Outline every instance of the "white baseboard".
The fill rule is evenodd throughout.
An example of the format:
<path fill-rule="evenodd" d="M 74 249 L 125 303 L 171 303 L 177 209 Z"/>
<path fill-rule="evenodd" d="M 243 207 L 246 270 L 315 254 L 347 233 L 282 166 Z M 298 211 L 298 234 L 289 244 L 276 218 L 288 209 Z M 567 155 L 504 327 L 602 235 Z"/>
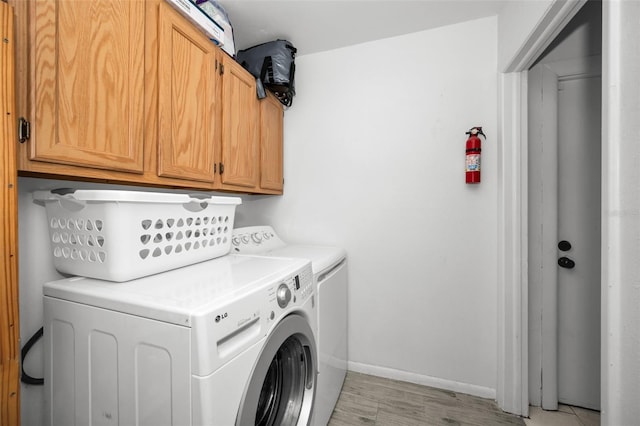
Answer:
<path fill-rule="evenodd" d="M 360 373 L 372 375 L 432 387 L 471 395 L 494 400 L 496 399 L 496 390 L 491 388 L 433 377 L 389 368 L 348 361 L 348 370 Z"/>

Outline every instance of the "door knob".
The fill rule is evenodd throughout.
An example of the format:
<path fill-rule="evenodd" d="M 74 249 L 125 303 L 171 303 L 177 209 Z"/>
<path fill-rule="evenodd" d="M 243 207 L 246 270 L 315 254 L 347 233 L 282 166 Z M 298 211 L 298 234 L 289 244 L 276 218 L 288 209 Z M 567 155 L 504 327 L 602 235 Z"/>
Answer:
<path fill-rule="evenodd" d="M 571 249 L 572 247 L 571 243 L 565 240 L 563 240 L 558 243 L 558 249 L 562 251 L 567 251 Z"/>
<path fill-rule="evenodd" d="M 569 269 L 573 269 L 575 266 L 575 262 L 572 260 L 566 257 L 562 257 L 558 259 L 558 265 L 561 267 Z"/>

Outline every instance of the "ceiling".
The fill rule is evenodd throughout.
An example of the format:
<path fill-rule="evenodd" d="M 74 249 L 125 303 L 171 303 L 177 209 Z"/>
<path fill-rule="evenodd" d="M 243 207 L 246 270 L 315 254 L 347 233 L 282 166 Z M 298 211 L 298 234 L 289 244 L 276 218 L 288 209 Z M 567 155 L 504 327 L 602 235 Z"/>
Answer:
<path fill-rule="evenodd" d="M 298 50 L 298 56 L 330 50 L 351 45 L 420 31 L 442 26 L 490 16 L 497 15 L 507 0 L 328 0 L 324 1 L 316 0 L 224 0 L 220 2 L 228 14 L 234 29 L 234 39 L 237 50 L 279 38 L 289 40 Z"/>

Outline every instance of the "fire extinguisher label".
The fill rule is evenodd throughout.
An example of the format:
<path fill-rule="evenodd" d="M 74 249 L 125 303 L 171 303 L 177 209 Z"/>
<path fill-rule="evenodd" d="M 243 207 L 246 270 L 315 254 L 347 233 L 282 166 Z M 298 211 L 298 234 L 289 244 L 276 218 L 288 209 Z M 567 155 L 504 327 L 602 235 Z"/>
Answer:
<path fill-rule="evenodd" d="M 481 158 L 480 154 L 467 154 L 466 157 L 466 171 L 468 172 L 479 171 L 480 169 L 480 164 Z"/>

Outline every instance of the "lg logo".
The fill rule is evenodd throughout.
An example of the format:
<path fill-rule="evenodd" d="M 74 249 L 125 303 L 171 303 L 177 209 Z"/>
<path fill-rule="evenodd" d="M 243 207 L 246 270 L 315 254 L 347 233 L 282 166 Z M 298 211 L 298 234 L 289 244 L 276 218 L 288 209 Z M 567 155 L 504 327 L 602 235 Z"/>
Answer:
<path fill-rule="evenodd" d="M 215 320 L 216 324 L 217 323 L 224 319 L 228 317 L 228 313 L 226 311 L 225 313 L 216 315 Z"/>

